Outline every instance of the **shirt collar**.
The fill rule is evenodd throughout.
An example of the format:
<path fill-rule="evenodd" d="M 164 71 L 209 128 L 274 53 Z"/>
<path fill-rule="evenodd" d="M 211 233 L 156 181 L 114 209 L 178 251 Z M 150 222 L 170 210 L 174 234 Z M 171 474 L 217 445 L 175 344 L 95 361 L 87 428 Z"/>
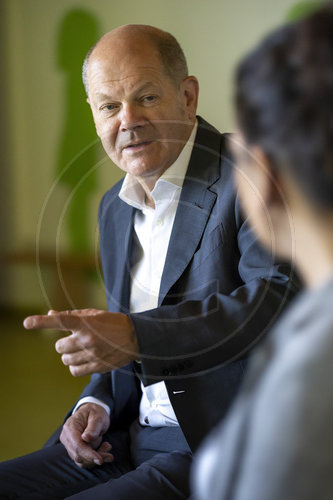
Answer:
<path fill-rule="evenodd" d="M 198 125 L 197 121 L 196 121 L 189 138 L 175 162 L 169 167 L 157 181 L 151 194 L 156 202 L 162 195 L 165 199 L 166 189 L 169 193 L 169 197 L 173 194 L 180 190 L 183 184 L 190 159 L 193 147 Z M 123 201 L 129 205 L 141 210 L 146 209 L 145 198 L 145 194 L 144 190 L 136 178 L 130 174 L 126 174 L 120 191 L 118 196 Z M 163 189 L 160 188 L 162 184 Z"/>

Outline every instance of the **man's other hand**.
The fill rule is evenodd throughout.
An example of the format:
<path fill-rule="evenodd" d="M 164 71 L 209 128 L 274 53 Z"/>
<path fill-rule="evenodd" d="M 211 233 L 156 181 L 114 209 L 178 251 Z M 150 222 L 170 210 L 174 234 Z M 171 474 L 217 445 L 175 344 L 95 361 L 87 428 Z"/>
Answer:
<path fill-rule="evenodd" d="M 103 441 L 103 436 L 109 427 L 110 423 L 110 419 L 104 408 L 93 403 L 86 403 L 79 407 L 77 411 L 65 421 L 60 437 L 60 441 L 65 447 L 71 459 L 81 468 L 90 468 L 108 462 L 112 462 L 114 458 L 110 451 L 112 447 L 110 443 Z"/>
<path fill-rule="evenodd" d="M 48 315 L 32 316 L 25 319 L 24 324 L 25 329 L 52 329 L 71 332 L 70 336 L 59 339 L 55 345 L 56 351 L 62 355 L 62 362 L 69 367 L 72 376 L 81 376 L 96 373 L 103 373 L 115 368 L 122 367 L 131 361 L 139 358 L 137 340 L 131 320 L 123 313 L 114 313 L 93 309 L 85 309 L 61 312 L 49 311 Z"/>

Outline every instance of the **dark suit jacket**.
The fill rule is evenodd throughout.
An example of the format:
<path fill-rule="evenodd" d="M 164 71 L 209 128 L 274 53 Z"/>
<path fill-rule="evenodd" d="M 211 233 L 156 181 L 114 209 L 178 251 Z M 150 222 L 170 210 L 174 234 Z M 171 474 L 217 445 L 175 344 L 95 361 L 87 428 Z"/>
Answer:
<path fill-rule="evenodd" d="M 257 245 L 253 234 L 242 217 L 232 178 L 232 164 L 226 152 L 226 137 L 200 118 L 195 144 L 182 190 L 169 245 L 161 283 L 158 308 L 144 313 L 130 314 L 138 339 L 142 360 L 141 364 L 133 363 L 124 368 L 105 374 L 95 374 L 81 396 L 93 395 L 105 401 L 111 408 L 111 426 L 126 427 L 137 417 L 141 393 L 137 373 L 146 384 L 164 380 L 178 420 L 191 448 L 195 449 L 203 437 L 224 415 L 238 388 L 243 375 L 246 354 L 271 325 L 292 293 L 289 266 L 274 263 L 272 258 Z M 101 256 L 109 311 L 129 313 L 129 298 L 134 209 L 119 199 L 120 182 L 105 194 L 100 204 L 99 217 Z"/>

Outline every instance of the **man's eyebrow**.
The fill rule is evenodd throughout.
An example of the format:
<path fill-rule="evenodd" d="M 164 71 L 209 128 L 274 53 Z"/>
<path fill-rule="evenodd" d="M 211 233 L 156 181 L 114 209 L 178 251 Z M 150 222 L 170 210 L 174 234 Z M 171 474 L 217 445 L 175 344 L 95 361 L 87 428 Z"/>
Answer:
<path fill-rule="evenodd" d="M 96 92 L 95 96 L 99 99 L 102 100 L 107 99 L 111 99 L 113 98 L 109 95 L 102 92 Z"/>
<path fill-rule="evenodd" d="M 156 88 L 156 84 L 153 82 L 149 82 L 151 81 L 147 82 L 146 82 L 142 85 L 136 89 L 137 94 L 138 93 L 146 90 L 147 89 L 154 87 Z"/>
<path fill-rule="evenodd" d="M 133 94 L 138 94 L 147 90 L 154 88 L 156 88 L 156 83 L 149 81 L 148 81 L 139 86 L 132 91 Z M 113 98 L 111 94 L 107 94 L 103 92 L 98 91 L 95 95 L 98 100 L 113 100 Z"/>

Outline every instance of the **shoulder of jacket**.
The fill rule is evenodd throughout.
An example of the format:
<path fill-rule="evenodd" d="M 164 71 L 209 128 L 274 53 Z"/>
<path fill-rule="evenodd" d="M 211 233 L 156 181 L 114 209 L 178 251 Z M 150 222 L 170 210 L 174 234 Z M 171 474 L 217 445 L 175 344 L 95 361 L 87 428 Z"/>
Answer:
<path fill-rule="evenodd" d="M 120 200 L 118 197 L 122 184 L 123 184 L 124 178 L 119 181 L 107 191 L 104 194 L 100 202 L 98 212 L 98 218 L 101 219 L 101 218 L 107 209 L 107 207 L 118 199 Z"/>

